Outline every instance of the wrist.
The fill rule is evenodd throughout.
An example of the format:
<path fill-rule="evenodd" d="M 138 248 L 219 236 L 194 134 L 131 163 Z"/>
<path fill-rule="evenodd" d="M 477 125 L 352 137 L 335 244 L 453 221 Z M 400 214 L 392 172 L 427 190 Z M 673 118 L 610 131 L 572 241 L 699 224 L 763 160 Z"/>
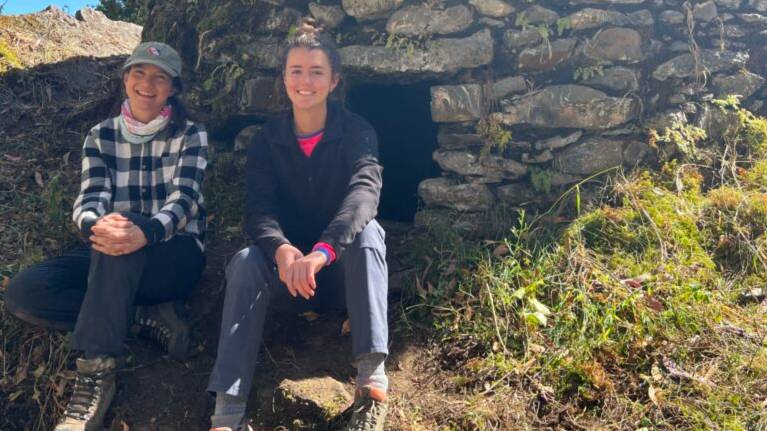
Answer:
<path fill-rule="evenodd" d="M 312 252 L 321 252 L 326 258 L 325 266 L 327 266 L 334 262 L 336 258 L 336 254 L 333 248 L 330 244 L 323 242 L 317 242 L 312 249 Z"/>
<path fill-rule="evenodd" d="M 318 253 L 323 256 L 324 259 L 323 266 L 326 266 L 330 264 L 331 258 L 330 254 L 325 250 L 321 248 L 316 249 L 312 252 L 317 253 Z"/>

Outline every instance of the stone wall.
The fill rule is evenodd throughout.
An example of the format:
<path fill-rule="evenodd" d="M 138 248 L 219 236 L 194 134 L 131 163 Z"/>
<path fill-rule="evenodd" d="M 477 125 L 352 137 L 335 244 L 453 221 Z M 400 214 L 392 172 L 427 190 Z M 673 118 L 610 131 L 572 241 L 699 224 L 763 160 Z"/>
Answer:
<path fill-rule="evenodd" d="M 646 129 L 688 123 L 710 129 L 713 110 L 709 101 L 730 94 L 740 95 L 745 106 L 758 111 L 762 108 L 765 41 L 767 37 L 767 0 L 714 0 L 685 2 L 678 0 L 469 0 L 465 1 L 353 0 L 310 2 L 279 0 L 249 1 L 186 1 L 166 2 L 153 10 L 143 38 L 165 39 L 185 52 L 189 100 L 215 131 L 231 131 L 281 108 L 281 99 L 277 83 L 278 47 L 301 16 L 312 15 L 331 29 L 341 49 L 345 69 L 351 83 L 436 81 L 431 90 L 432 120 L 439 123 L 438 148 L 433 155 L 444 176 L 423 181 L 418 193 L 428 208 L 449 208 L 469 212 L 484 211 L 500 203 L 515 206 L 544 203 L 568 185 L 615 166 L 653 162 L 658 153 L 648 145 Z"/>

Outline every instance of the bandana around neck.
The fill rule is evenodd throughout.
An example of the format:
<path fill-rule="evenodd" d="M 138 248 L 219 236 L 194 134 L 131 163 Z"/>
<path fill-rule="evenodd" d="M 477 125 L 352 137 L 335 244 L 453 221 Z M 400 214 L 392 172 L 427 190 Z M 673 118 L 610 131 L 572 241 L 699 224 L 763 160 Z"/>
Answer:
<path fill-rule="evenodd" d="M 164 106 L 157 117 L 147 123 L 142 123 L 134 118 L 131 111 L 128 99 L 123 102 L 121 108 L 120 123 L 122 127 L 122 131 L 125 138 L 132 143 L 143 143 L 147 142 L 153 138 L 155 134 L 167 126 L 171 117 L 172 109 L 170 105 Z"/>

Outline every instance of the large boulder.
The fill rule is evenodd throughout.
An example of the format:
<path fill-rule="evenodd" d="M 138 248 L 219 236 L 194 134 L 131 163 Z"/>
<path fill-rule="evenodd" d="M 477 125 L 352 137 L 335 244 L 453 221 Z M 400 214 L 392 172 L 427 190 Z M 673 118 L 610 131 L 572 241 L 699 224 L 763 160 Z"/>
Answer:
<path fill-rule="evenodd" d="M 736 69 L 744 67 L 749 58 L 749 54 L 745 52 L 723 51 L 706 49 L 701 51 L 698 60 L 691 54 L 684 54 L 674 58 L 658 66 L 651 76 L 657 80 L 664 81 L 670 78 L 687 78 L 694 77 L 701 74 L 705 71 L 711 73 Z"/>
<path fill-rule="evenodd" d="M 344 47 L 340 49 L 343 64 L 350 73 L 360 75 L 408 75 L 453 73 L 463 69 L 467 69 L 477 67 L 491 63 L 493 59 L 493 40 L 489 30 L 482 30 L 468 37 L 459 39 L 438 39 L 427 42 L 425 49 L 419 48 L 397 50 L 381 46 L 373 46 L 353 45 Z"/>
<path fill-rule="evenodd" d="M 607 25 L 620 26 L 649 27 L 654 24 L 654 19 L 652 13 L 647 10 L 642 10 L 626 14 L 610 9 L 583 8 L 569 15 L 565 18 L 569 28 L 574 31 L 586 30 L 603 27 Z"/>
<path fill-rule="evenodd" d="M 485 184 L 477 183 L 462 184 L 456 180 L 442 177 L 438 178 L 427 179 L 421 182 L 418 188 L 418 194 L 428 206 L 438 206 L 451 208 L 460 211 L 481 211 L 488 210 L 495 201 L 495 197 Z"/>
<path fill-rule="evenodd" d="M 463 5 L 454 6 L 443 10 L 434 9 L 424 5 L 414 5 L 399 10 L 392 14 L 387 23 L 386 28 L 388 33 L 395 33 L 410 36 L 424 36 L 434 34 L 443 35 L 460 32 L 467 29 L 474 21 L 474 15 L 471 9 Z"/>
<path fill-rule="evenodd" d="M 631 98 L 611 97 L 602 92 L 589 87 L 574 85 L 558 85 L 548 87 L 543 90 L 516 100 L 504 109 L 505 113 L 492 115 L 506 125 L 531 124 L 538 127 L 559 128 L 608 129 L 627 122 L 635 118 L 638 109 L 637 102 Z"/>
<path fill-rule="evenodd" d="M 482 15 L 488 16 L 496 18 L 501 18 L 509 15 L 515 10 L 513 6 L 506 2 L 501 0 L 469 0 L 469 4 L 475 7 L 476 10 Z"/>
<path fill-rule="evenodd" d="M 546 71 L 554 68 L 572 58 L 577 42 L 575 39 L 559 39 L 552 42 L 546 42 L 537 46 L 538 47 L 524 49 L 518 56 L 518 67 L 520 71 Z"/>
<path fill-rule="evenodd" d="M 765 78 L 757 74 L 745 70 L 741 70 L 733 75 L 722 75 L 714 77 L 713 84 L 717 91 L 717 97 L 723 97 L 727 95 L 738 95 L 744 99 L 749 97 L 755 93 L 765 82 Z"/>
<path fill-rule="evenodd" d="M 468 84 L 457 86 L 437 86 L 431 88 L 431 112 L 432 120 L 436 122 L 459 122 L 479 119 L 482 114 L 482 87 L 478 84 Z"/>
<path fill-rule="evenodd" d="M 602 89 L 614 91 L 622 94 L 639 89 L 639 72 L 626 67 L 618 66 L 606 69 L 583 81 L 583 84 Z"/>
<path fill-rule="evenodd" d="M 627 28 L 608 28 L 598 32 L 584 48 L 584 53 L 586 56 L 599 61 L 608 62 L 619 61 L 632 63 L 640 61 L 643 59 L 641 35 L 635 30 Z"/>
<path fill-rule="evenodd" d="M 587 175 L 607 169 L 616 166 L 622 165 L 623 159 L 624 144 L 623 140 L 618 140 L 599 137 L 592 137 L 581 142 L 576 145 L 569 146 L 557 154 L 554 164 L 561 172 L 569 174 L 583 174 Z"/>
<path fill-rule="evenodd" d="M 500 156 L 487 156 L 483 157 L 472 152 L 466 151 L 450 151 L 438 150 L 433 153 L 433 158 L 438 164 L 442 170 L 455 173 L 462 176 L 471 177 L 483 177 L 482 182 L 499 182 L 504 179 L 516 179 L 524 176 L 527 172 L 526 166 L 514 160 L 505 158 Z"/>
<path fill-rule="evenodd" d="M 404 0 L 342 0 L 342 4 L 343 8 L 347 14 L 359 20 L 371 20 L 385 17 L 391 12 L 400 7 L 404 2 Z"/>

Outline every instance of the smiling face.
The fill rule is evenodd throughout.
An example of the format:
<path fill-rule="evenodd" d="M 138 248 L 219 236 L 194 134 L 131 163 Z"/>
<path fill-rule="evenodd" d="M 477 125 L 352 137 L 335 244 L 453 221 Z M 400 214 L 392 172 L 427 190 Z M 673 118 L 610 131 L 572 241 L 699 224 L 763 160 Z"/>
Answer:
<path fill-rule="evenodd" d="M 287 56 L 284 78 L 285 89 L 295 111 L 312 111 L 316 109 L 325 109 L 328 96 L 335 88 L 339 81 L 339 75 L 333 72 L 327 56 L 321 49 L 310 49 L 298 47 L 290 50 Z"/>
<path fill-rule="evenodd" d="M 129 101 L 131 112 L 136 120 L 146 123 L 157 117 L 162 109 L 167 104 L 168 98 L 175 93 L 172 79 L 170 75 L 158 67 L 150 64 L 135 64 L 123 76 L 126 95 Z"/>

